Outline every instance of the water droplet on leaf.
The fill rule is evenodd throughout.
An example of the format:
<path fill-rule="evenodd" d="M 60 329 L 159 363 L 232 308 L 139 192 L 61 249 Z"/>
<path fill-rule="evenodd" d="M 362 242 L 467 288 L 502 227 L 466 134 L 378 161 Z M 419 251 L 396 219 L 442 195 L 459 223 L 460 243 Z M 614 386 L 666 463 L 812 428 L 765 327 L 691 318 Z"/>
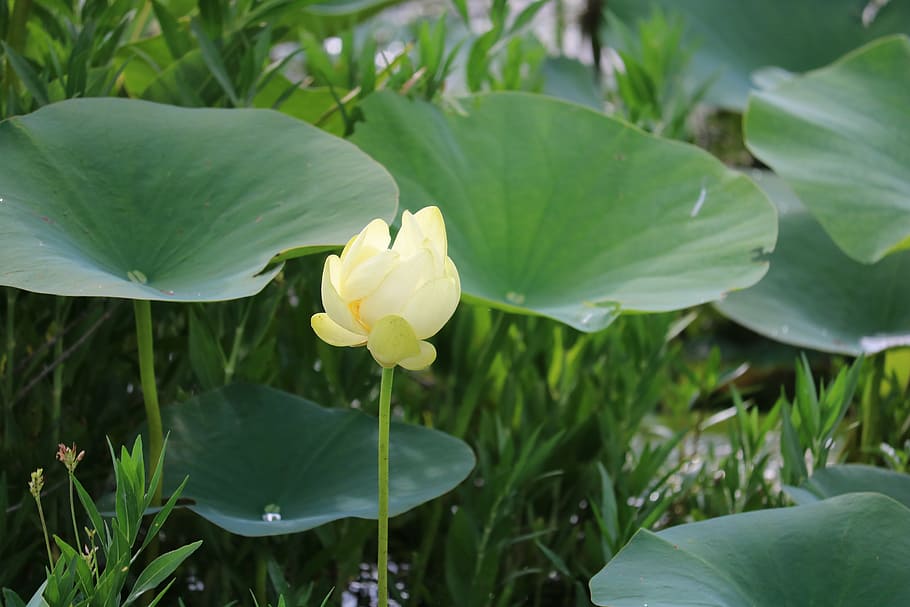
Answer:
<path fill-rule="evenodd" d="M 281 521 L 282 519 L 280 512 L 280 507 L 275 504 L 269 504 L 264 507 L 264 512 L 262 515 L 262 520 L 266 522 L 272 522 Z"/>

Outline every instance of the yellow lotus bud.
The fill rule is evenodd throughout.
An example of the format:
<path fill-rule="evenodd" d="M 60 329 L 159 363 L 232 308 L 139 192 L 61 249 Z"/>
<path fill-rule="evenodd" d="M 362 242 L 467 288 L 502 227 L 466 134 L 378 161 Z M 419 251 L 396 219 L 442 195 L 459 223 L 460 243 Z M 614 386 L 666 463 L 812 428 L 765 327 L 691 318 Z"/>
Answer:
<path fill-rule="evenodd" d="M 377 362 L 384 367 L 399 365 L 411 370 L 424 369 L 436 359 L 436 349 L 425 340 L 436 334 L 451 317 L 459 302 L 461 291 L 459 276 L 453 262 L 447 255 L 447 242 L 444 222 L 438 207 L 431 206 L 414 213 L 404 211 L 401 230 L 390 248 L 389 226 L 381 219 L 374 220 L 347 244 L 340 256 L 331 255 L 326 259 L 322 280 L 322 299 L 325 312 L 312 316 L 311 325 L 318 336 L 330 345 L 351 347 L 366 345 Z"/>

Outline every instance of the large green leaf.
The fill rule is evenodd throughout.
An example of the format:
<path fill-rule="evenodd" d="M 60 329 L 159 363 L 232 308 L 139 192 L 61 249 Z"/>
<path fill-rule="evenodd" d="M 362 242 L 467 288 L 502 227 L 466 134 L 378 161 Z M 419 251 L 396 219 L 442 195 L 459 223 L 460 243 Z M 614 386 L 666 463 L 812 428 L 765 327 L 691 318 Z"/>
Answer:
<path fill-rule="evenodd" d="M 843 54 L 884 35 L 910 31 L 910 2 L 888 2 L 866 27 L 862 21 L 863 8 L 873 3 L 868 0 L 767 0 L 758 3 L 752 0 L 611 0 L 608 4 L 610 10 L 628 24 L 647 17 L 656 8 L 684 15 L 687 24 L 686 39 L 695 49 L 692 71 L 693 85 L 710 80 L 714 82 L 707 93 L 706 101 L 732 110 L 741 110 L 745 107 L 755 71 L 771 66 L 801 72 L 825 65 Z M 609 36 L 606 43 L 616 43 Z"/>
<path fill-rule="evenodd" d="M 187 474 L 190 478 L 181 497 L 193 500 L 190 510 L 233 533 L 248 536 L 263 536 L 300 532 L 344 517 L 377 518 L 377 420 L 356 410 L 327 409 L 291 394 L 256 385 L 233 385 L 200 395 L 190 401 L 162 409 L 164 430 L 170 432 L 165 463 L 165 492 L 172 491 Z M 448 492 L 463 480 L 474 466 L 474 455 L 464 442 L 434 430 L 396 422 L 392 424 L 390 455 L 390 513 L 394 516 Z"/>
<path fill-rule="evenodd" d="M 62 295 L 85 295 L 173 301 L 221 300 L 249 296 L 259 291 L 281 267 L 264 268 L 277 253 L 303 248 L 300 253 L 343 243 L 375 216 L 392 218 L 396 207 L 396 185 L 385 170 L 353 146 L 300 121 L 266 110 L 185 109 L 124 99 L 87 99 L 62 102 L 0 124 L 0 283 L 32 291 Z"/>
<path fill-rule="evenodd" d="M 882 493 L 910 508 L 910 475 L 872 466 L 857 464 L 845 464 L 826 467 L 818 470 L 800 487 L 787 487 L 786 492 L 799 504 L 805 504 L 849 493 L 869 492 Z"/>
<path fill-rule="evenodd" d="M 367 120 L 357 126 L 353 140 L 392 172 L 402 191 L 402 206 L 412 210 L 434 202 L 442 209 L 447 224 L 450 254 L 460 273 L 465 295 L 503 309 L 547 316 L 588 332 L 603 328 L 621 311 L 667 311 L 714 300 L 725 292 L 754 284 L 768 269 L 763 256 L 775 245 L 776 217 L 773 207 L 750 180 L 725 168 L 719 161 L 693 146 L 654 138 L 627 124 L 580 106 L 543 96 L 514 93 L 480 95 L 459 101 L 465 114 L 445 114 L 433 106 L 389 94 L 373 94 L 361 105 Z"/>
<path fill-rule="evenodd" d="M 755 174 L 755 178 L 778 206 L 780 217 L 780 235 L 777 247 L 770 259 L 771 266 L 767 275 L 756 285 L 746 290 L 730 294 L 715 305 L 727 317 L 759 333 L 781 342 L 828 352 L 855 355 L 878 352 L 892 347 L 910 344 L 910 282 L 904 279 L 910 272 L 910 251 L 893 254 L 873 265 L 864 265 L 849 258 L 834 244 L 817 222 L 781 180 L 770 175 Z"/>
<path fill-rule="evenodd" d="M 590 582 L 593 603 L 613 607 L 796 607 L 823 606 L 858 607 L 910 605 L 910 586 L 905 577 L 910 554 L 910 510 L 891 499 L 877 494 L 851 494 L 803 506 L 745 513 L 679 526 L 657 533 L 640 530 L 629 544 Z"/>
<path fill-rule="evenodd" d="M 744 121 L 746 144 L 752 152 L 784 178 L 837 244 L 850 256 L 865 263 L 875 262 L 897 247 L 907 248 L 910 235 L 910 121 L 910 37 L 896 36 L 871 43 L 828 67 L 788 81 L 773 89 L 755 94 L 751 97 Z"/>

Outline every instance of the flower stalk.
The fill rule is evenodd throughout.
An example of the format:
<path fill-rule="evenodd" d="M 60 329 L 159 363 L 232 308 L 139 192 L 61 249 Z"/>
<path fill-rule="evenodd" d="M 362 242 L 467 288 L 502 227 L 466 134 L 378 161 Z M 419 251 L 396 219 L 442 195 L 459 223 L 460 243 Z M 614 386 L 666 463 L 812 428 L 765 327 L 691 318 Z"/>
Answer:
<path fill-rule="evenodd" d="M 54 566 L 53 556 L 51 551 L 48 531 L 41 501 L 41 494 L 44 484 L 43 468 L 39 468 L 31 474 L 31 478 L 28 484 L 29 490 L 35 500 L 37 507 L 41 524 L 47 552 L 49 566 L 49 570 L 53 570 Z"/>
<path fill-rule="evenodd" d="M 425 369 L 436 360 L 436 349 L 427 339 L 435 335 L 452 316 L 460 300 L 461 288 L 458 272 L 447 252 L 447 238 L 442 214 L 436 206 L 428 206 L 415 213 L 404 211 L 401 220 L 401 228 L 392 243 L 389 225 L 381 219 L 373 220 L 347 243 L 340 255 L 329 255 L 324 265 L 321 292 L 325 312 L 314 314 L 311 319 L 311 327 L 322 340 L 334 346 L 351 347 L 365 346 L 382 369 L 379 404 L 378 454 L 378 546 L 377 563 L 379 607 L 388 607 L 388 557 L 390 406 L 394 367 L 400 366 L 413 371 Z"/>
<path fill-rule="evenodd" d="M 136 321 L 137 342 L 140 370 L 140 376 L 149 433 L 149 466 L 154 466 L 159 460 L 163 445 L 163 431 L 155 377 L 153 339 L 150 302 L 146 300 L 135 300 L 134 305 Z M 154 495 L 151 505 L 156 506 L 161 505 L 162 487 L 162 481 L 154 489 Z"/>
<path fill-rule="evenodd" d="M 389 465 L 390 424 L 390 406 L 394 367 L 383 368 L 380 387 L 378 449 L 378 577 L 378 587 L 379 607 L 388 607 L 388 553 Z"/>
<path fill-rule="evenodd" d="M 74 473 L 76 468 L 85 456 L 85 452 L 81 451 L 77 452 L 75 442 L 71 448 L 62 443 L 58 445 L 57 459 L 64 464 L 68 474 L 69 488 L 69 502 L 71 518 L 74 534 L 74 545 L 78 547 L 81 543 L 77 524 L 76 520 L 74 504 Z"/>

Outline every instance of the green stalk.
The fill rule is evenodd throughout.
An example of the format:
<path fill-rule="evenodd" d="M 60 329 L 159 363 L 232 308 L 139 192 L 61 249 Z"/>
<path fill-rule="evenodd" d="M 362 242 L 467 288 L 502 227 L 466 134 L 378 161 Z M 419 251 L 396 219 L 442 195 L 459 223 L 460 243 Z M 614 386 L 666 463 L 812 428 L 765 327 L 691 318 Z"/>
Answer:
<path fill-rule="evenodd" d="M 44 484 L 43 469 L 39 468 L 31 473 L 28 485 L 29 491 L 36 503 L 46 547 L 49 564 L 49 571 L 54 570 L 54 564 L 50 544 L 47 526 L 41 501 L 41 494 Z"/>
<path fill-rule="evenodd" d="M 77 525 L 74 505 L 73 478 L 71 471 L 68 475 L 69 485 L 69 500 L 71 519 L 74 532 L 74 545 L 77 550 L 81 551 L 80 543 L 81 543 Z"/>
<path fill-rule="evenodd" d="M 54 368 L 52 379 L 52 394 L 51 413 L 52 445 L 57 445 L 60 441 L 62 409 L 63 372 L 64 366 L 62 362 L 64 351 L 64 325 L 68 310 L 67 302 L 61 297 L 57 297 L 55 301 L 55 315 L 54 326 L 57 333 L 54 348 L 54 360 L 57 364 Z"/>
<path fill-rule="evenodd" d="M 6 291 L 7 300 L 6 313 L 6 349 L 3 391 L 4 401 L 7 407 L 11 409 L 13 397 L 13 372 L 15 360 L 15 305 L 18 293 L 16 289 L 7 286 Z M 5 427 L 9 426 L 8 419 Z"/>
<path fill-rule="evenodd" d="M 19 293 L 16 289 L 6 286 L 6 362 L 3 366 L 3 420 L 3 443 L 8 445 L 12 443 L 13 397 L 13 368 L 16 362 L 16 321 L 15 317 L 16 311 L 16 297 Z"/>
<path fill-rule="evenodd" d="M 155 377 L 154 364 L 153 338 L 150 301 L 144 300 L 135 300 L 134 303 L 141 382 L 148 426 L 149 438 L 149 474 L 151 474 L 151 468 L 158 463 L 163 446 L 163 431 Z M 156 506 L 161 505 L 162 487 L 162 481 L 154 489 L 154 495 L 151 505 Z"/>
<path fill-rule="evenodd" d="M 256 560 L 255 583 L 255 599 L 257 607 L 264 607 L 268 605 L 267 596 L 267 586 L 268 572 L 266 555 L 266 551 L 265 547 L 261 546 L 257 548 Z"/>
<path fill-rule="evenodd" d="M 47 554 L 49 561 L 49 570 L 53 572 L 54 566 L 54 562 L 50 546 L 49 535 L 45 517 L 40 497 L 40 495 L 36 498 L 36 502 L 43 533 Z"/>
<path fill-rule="evenodd" d="M 389 494 L 389 445 L 390 423 L 390 405 L 394 368 L 383 368 L 380 389 L 379 414 L 378 459 L 378 490 L 379 496 L 378 517 L 378 589 L 379 607 L 388 607 L 388 516 Z"/>
<path fill-rule="evenodd" d="M 885 369 L 885 355 L 881 353 L 873 358 L 873 374 L 865 392 L 861 403 L 862 411 L 862 420 L 860 444 L 860 455 L 863 460 L 871 462 L 875 459 L 874 453 L 880 442 L 880 438 L 878 429 L 880 416 L 882 383 L 884 379 Z"/>

